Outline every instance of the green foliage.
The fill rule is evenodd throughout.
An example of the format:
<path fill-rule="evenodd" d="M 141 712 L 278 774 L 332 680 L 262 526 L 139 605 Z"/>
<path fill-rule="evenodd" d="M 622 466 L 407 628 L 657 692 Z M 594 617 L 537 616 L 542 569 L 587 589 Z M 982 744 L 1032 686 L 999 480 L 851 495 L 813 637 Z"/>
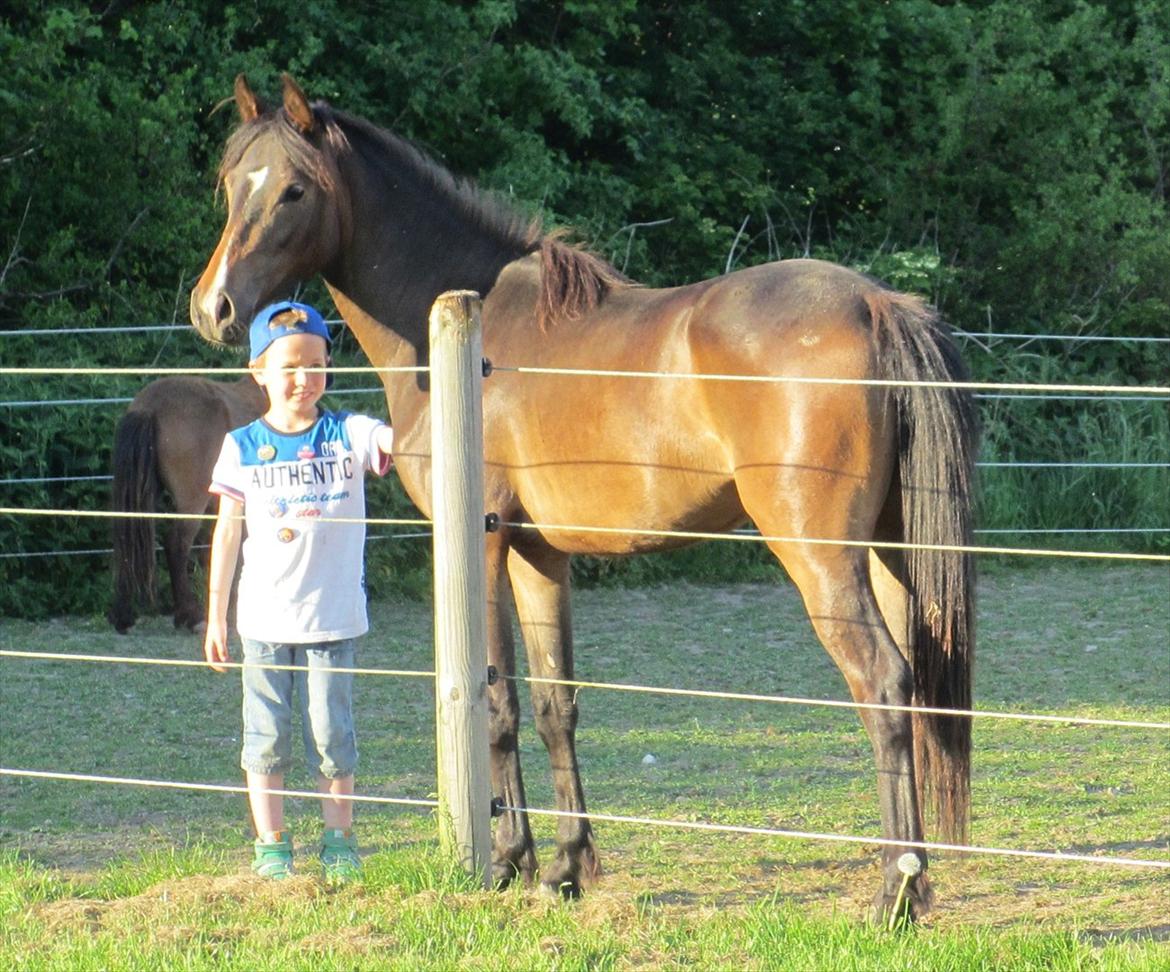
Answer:
<path fill-rule="evenodd" d="M 846 263 L 932 298 L 961 329 L 1110 336 L 1170 336 L 1170 258 L 1166 196 L 1170 126 L 1170 7 L 1159 0 L 981 0 L 967 3 L 763 0 L 749 5 L 697 0 L 666 4 L 619 0 L 509 0 L 349 5 L 330 0 L 293 9 L 271 0 L 212 5 L 59 3 L 9 5 L 0 19 L 0 240 L 0 327 L 7 329 L 108 326 L 185 320 L 187 297 L 220 229 L 213 174 L 235 111 L 227 100 L 235 74 L 246 71 L 257 90 L 275 93 L 280 70 L 292 71 L 310 93 L 411 136 L 451 168 L 554 224 L 565 224 L 632 276 L 652 285 L 680 283 L 775 258 L 814 255 Z M 1118 458 L 1114 445 L 1165 462 L 1165 409 L 1161 404 L 998 404 L 986 411 L 989 449 L 996 459 Z M 1166 526 L 1151 519 L 1167 492 L 1166 472 L 1101 474 L 1086 489 L 1069 477 L 988 475 L 985 525 Z M 106 473 L 117 407 L 4 409 L 10 430 L 0 449 L 12 477 Z M 1165 346 L 1133 344 L 1033 345 L 1022 355 L 997 342 L 990 353 L 968 347 L 977 378 L 989 380 L 1166 384 Z M 184 336 L 0 338 L 4 365 L 188 367 L 238 364 Z M 107 585 L 97 559 L 0 561 L 3 612 L 100 611 Z M 10 517 L 3 521 L 3 553 L 107 546 L 105 522 Z M 129 397 L 147 378 L 7 378 L 5 400 Z M 713 577 L 746 558 L 738 553 L 578 567 L 579 578 L 630 581 L 686 570 Z M 5 505 L 102 509 L 108 502 L 98 485 L 5 486 Z M 425 585 L 425 556 L 378 553 L 372 544 L 371 587 Z M 406 504 L 400 492 L 384 501 L 394 511 Z"/>

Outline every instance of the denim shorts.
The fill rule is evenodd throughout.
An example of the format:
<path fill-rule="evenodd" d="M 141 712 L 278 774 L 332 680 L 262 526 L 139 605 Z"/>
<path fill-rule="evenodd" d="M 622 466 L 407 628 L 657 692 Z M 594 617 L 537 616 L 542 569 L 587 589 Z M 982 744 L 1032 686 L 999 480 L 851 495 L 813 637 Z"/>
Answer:
<path fill-rule="evenodd" d="M 292 765 L 292 721 L 294 686 L 299 702 L 304 743 L 310 771 L 330 779 L 352 776 L 357 766 L 357 751 L 352 708 L 353 674 L 331 670 L 354 667 L 356 639 L 302 645 L 259 642 L 243 637 L 243 742 L 240 766 L 247 771 L 264 775 L 286 772 Z M 277 670 L 255 667 L 261 665 L 307 666 L 308 671 Z"/>

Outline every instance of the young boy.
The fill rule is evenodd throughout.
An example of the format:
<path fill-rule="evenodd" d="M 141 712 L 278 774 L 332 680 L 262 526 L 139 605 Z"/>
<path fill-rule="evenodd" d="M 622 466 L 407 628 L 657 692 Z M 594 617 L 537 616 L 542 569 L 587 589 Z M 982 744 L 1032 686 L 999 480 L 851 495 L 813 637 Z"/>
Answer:
<path fill-rule="evenodd" d="M 230 590 L 242 542 L 243 564 L 237 600 L 237 627 L 243 646 L 243 743 L 241 760 L 257 835 L 252 870 L 266 878 L 282 879 L 292 872 L 292 840 L 284 826 L 282 797 L 269 791 L 282 789 L 290 763 L 293 686 L 299 698 L 306 752 L 323 797 L 324 835 L 319 853 L 328 881 L 347 881 L 357 876 L 361 866 L 352 832 L 352 795 L 357 755 L 352 712 L 352 674 L 333 670 L 354 668 L 356 639 L 368 630 L 363 580 L 365 498 L 363 473 L 367 469 L 384 476 L 391 464 L 392 430 L 380 420 L 344 412 L 330 413 L 317 408 L 329 382 L 324 372 L 332 345 L 321 314 L 307 305 L 284 301 L 261 309 L 250 328 L 250 372 L 267 393 L 269 408 L 261 418 L 226 435 L 209 490 L 220 497 L 209 568 L 208 620 L 204 648 L 207 663 L 218 672 L 230 658 L 226 618 Z M 306 672 L 252 666 L 301 666 Z"/>

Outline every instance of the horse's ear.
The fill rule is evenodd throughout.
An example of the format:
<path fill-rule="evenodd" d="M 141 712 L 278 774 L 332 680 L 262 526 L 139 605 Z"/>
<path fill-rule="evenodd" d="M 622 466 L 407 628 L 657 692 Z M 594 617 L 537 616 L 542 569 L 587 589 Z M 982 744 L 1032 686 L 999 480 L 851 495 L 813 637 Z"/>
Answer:
<path fill-rule="evenodd" d="M 304 134 L 311 132 L 315 124 L 315 119 L 310 105 L 303 91 L 289 73 L 282 73 L 283 97 L 284 109 L 298 129 Z"/>
<path fill-rule="evenodd" d="M 234 93 L 241 120 L 245 123 L 251 122 L 264 113 L 265 108 L 262 102 L 250 86 L 245 75 L 241 73 L 236 77 L 234 85 Z"/>

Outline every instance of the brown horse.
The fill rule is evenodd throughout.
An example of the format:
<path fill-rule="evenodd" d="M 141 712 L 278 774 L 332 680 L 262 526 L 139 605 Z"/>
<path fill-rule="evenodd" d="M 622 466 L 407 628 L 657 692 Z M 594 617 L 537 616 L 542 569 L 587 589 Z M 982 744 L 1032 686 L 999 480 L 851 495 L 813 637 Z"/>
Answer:
<path fill-rule="evenodd" d="M 573 679 L 568 562 L 572 554 L 630 554 L 682 545 L 678 538 L 518 527 L 522 523 L 720 532 L 752 519 L 799 589 L 816 633 L 859 702 L 967 708 L 970 702 L 973 602 L 972 565 L 962 552 L 875 546 L 878 541 L 960 545 L 969 543 L 974 435 L 971 396 L 956 387 L 890 387 L 880 380 L 954 381 L 965 373 L 942 324 L 922 302 L 840 266 L 808 259 L 773 263 L 662 291 L 634 286 L 603 261 L 538 230 L 454 177 L 397 136 L 306 97 L 291 78 L 284 79 L 283 105 L 268 111 L 241 76 L 234 89 L 242 123 L 228 140 L 219 172 L 229 209 L 222 237 L 191 297 L 191 320 L 205 340 L 241 344 L 254 311 L 312 275 L 322 273 L 338 309 L 374 365 L 426 365 L 429 306 L 446 289 L 481 292 L 484 352 L 494 364 L 775 377 L 765 382 L 536 375 L 498 372 L 484 383 L 485 501 L 505 525 L 487 537 L 489 660 L 505 676 L 515 672 L 510 606 L 515 604 L 534 677 Z M 893 909 L 901 882 L 896 859 L 924 836 L 919 804 L 928 794 L 949 837 L 964 834 L 968 803 L 970 720 L 863 708 L 876 759 L 884 847 L 877 915 Z M 570 897 L 598 870 L 575 751 L 576 695 L 571 686 L 533 684 L 536 726 L 550 757 L 560 816 L 555 860 L 540 873 L 544 887 Z M 489 689 L 492 783 L 505 808 L 494 833 L 494 873 L 498 882 L 535 875 L 536 863 L 519 761 L 517 682 L 504 677 Z M 431 507 L 429 406 L 426 378 L 387 371 L 382 378 L 396 432 L 396 468 L 413 502 L 427 515 Z M 911 881 L 905 907 L 913 917 L 927 908 L 931 896 L 925 872 Z M 837 385 L 790 381 L 807 377 L 845 380 Z M 800 537 L 856 544 L 801 542 Z"/>
<path fill-rule="evenodd" d="M 217 382 L 193 376 L 168 376 L 150 383 L 136 395 L 116 428 L 113 457 L 112 508 L 116 511 L 155 513 L 162 489 L 167 490 L 177 513 L 196 515 L 206 513 L 213 497 L 208 493 L 212 470 L 226 433 L 255 419 L 266 410 L 268 399 L 250 375 L 234 383 Z M 134 624 L 136 599 L 153 605 L 155 596 L 155 520 L 137 517 L 113 520 L 113 546 L 114 598 L 108 617 L 118 632 L 123 634 Z M 164 532 L 164 545 L 172 589 L 175 627 L 195 630 L 205 621 L 201 605 L 193 592 L 188 563 L 193 542 L 203 523 L 196 519 L 175 519 Z"/>

